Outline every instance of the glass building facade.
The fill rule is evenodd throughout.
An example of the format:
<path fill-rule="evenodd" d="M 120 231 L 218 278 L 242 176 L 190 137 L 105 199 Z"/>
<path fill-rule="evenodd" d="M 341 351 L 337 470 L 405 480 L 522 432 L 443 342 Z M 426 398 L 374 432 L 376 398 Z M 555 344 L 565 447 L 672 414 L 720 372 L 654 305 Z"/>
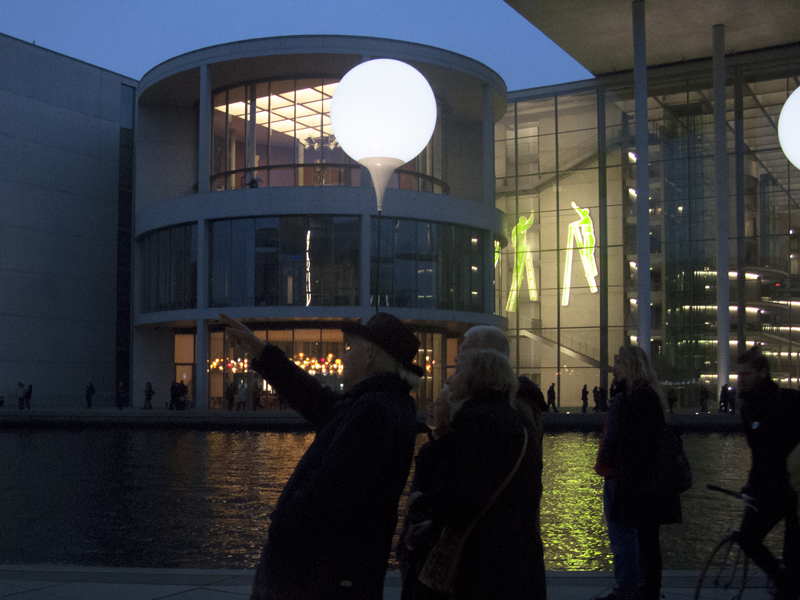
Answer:
<path fill-rule="evenodd" d="M 717 207 L 715 179 L 713 93 L 710 61 L 649 70 L 648 75 L 650 312 L 651 354 L 661 380 L 674 389 L 682 402 L 693 403 L 704 386 L 714 398 L 718 383 L 718 311 L 727 310 L 730 316 L 730 354 L 732 358 L 758 342 L 771 361 L 774 375 L 784 385 L 800 385 L 800 281 L 798 277 L 800 218 L 797 212 L 800 177 L 781 152 L 777 135 L 778 115 L 788 96 L 798 85 L 800 58 L 797 52 L 751 54 L 728 58 L 728 84 L 726 88 L 728 236 L 721 241 L 730 259 L 729 273 L 717 274 Z M 511 93 L 508 111 L 495 128 L 496 205 L 508 215 L 509 245 L 497 249 L 495 302 L 498 312 L 508 318 L 515 368 L 547 387 L 556 381 L 562 403 L 577 405 L 582 385 L 606 387 L 614 354 L 621 344 L 637 341 L 638 316 L 637 221 L 637 170 L 645 167 L 636 160 L 633 86 L 630 76 L 615 76 L 567 85 Z M 717 285 L 730 286 L 730 306 L 717 306 Z"/>
<path fill-rule="evenodd" d="M 377 309 L 390 311 L 409 325 L 422 342 L 416 361 L 427 373 L 416 395 L 421 411 L 453 370 L 459 336 L 474 324 L 506 324 L 494 311 L 491 262 L 494 240 L 502 238 L 503 220 L 492 195 L 491 146 L 493 127 L 505 106 L 506 90 L 501 78 L 479 63 L 437 49 L 383 39 L 382 54 L 403 56 L 413 47 L 420 57 L 414 64 L 431 82 L 437 102 L 437 122 L 430 142 L 418 156 L 394 172 L 382 213 L 378 212 L 368 171 L 345 155 L 331 131 L 330 102 L 340 78 L 368 54 L 372 39 L 326 37 L 327 52 L 309 55 L 306 49 L 318 46 L 318 37 L 295 37 L 296 55 L 282 38 L 232 44 L 244 53 L 232 61 L 216 47 L 197 51 L 194 67 L 180 62 L 180 73 L 200 73 L 200 79 L 175 75 L 168 61 L 144 77 L 138 94 L 135 301 L 134 389 L 142 379 L 164 390 L 174 381 L 184 381 L 197 408 L 233 410 L 242 384 L 246 388 L 247 408 L 286 409 L 264 380 L 249 371 L 248 359 L 227 341 L 219 312 L 243 319 L 256 334 L 281 348 L 290 360 L 336 390 L 341 388 L 341 360 L 346 349 L 340 327 L 344 321 L 368 320 Z M 299 77 L 297 73 L 320 73 L 319 77 Z"/>

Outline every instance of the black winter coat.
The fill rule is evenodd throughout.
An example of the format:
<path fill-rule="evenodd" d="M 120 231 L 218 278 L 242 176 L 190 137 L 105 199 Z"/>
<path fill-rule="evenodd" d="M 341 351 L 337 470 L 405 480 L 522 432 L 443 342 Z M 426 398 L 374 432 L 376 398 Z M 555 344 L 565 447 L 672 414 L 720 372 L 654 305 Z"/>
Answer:
<path fill-rule="evenodd" d="M 394 374 L 382 373 L 369 376 L 343 395 L 321 386 L 317 380 L 292 363 L 279 349 L 268 345 L 253 367 L 294 408 L 315 426 L 316 438 L 301 459 L 283 491 L 273 512 L 264 554 L 266 586 L 286 598 L 331 598 L 344 586 L 353 597 L 382 599 L 383 582 L 396 526 L 399 499 L 407 480 L 413 455 L 417 428 L 415 403 L 409 395 L 410 386 Z"/>
<path fill-rule="evenodd" d="M 542 546 L 537 527 L 537 510 L 541 489 L 540 471 L 537 464 L 540 456 L 535 441 L 530 439 L 523 462 L 510 484 L 481 518 L 465 543 L 456 580 L 456 600 L 476 599 L 535 600 L 545 598 L 546 586 L 542 564 Z M 523 424 L 518 414 L 510 405 L 508 395 L 483 389 L 467 400 L 454 416 L 449 448 L 452 454 L 448 470 L 440 485 L 419 497 L 410 509 L 417 518 L 429 518 L 457 532 L 463 532 L 482 511 L 490 498 L 514 466 L 521 450 L 524 438 Z"/>
<path fill-rule="evenodd" d="M 618 483 L 610 516 L 615 521 L 636 524 L 655 523 L 659 524 L 680 523 L 682 515 L 679 494 L 652 496 L 642 491 L 645 481 L 654 476 L 653 469 L 655 461 L 656 442 L 662 429 L 666 426 L 664 413 L 658 393 L 648 385 L 636 385 L 629 389 L 623 385 L 620 392 L 613 399 L 607 419 L 605 434 L 598 456 L 600 462 L 617 470 Z"/>
<path fill-rule="evenodd" d="M 742 421 L 746 436 L 752 455 L 752 464 L 745 492 L 761 501 L 777 500 L 793 494 L 789 482 L 786 462 L 788 454 L 800 441 L 800 393 L 795 390 L 783 389 L 770 380 L 765 380 L 751 390 L 740 394 L 743 401 L 741 412 Z"/>

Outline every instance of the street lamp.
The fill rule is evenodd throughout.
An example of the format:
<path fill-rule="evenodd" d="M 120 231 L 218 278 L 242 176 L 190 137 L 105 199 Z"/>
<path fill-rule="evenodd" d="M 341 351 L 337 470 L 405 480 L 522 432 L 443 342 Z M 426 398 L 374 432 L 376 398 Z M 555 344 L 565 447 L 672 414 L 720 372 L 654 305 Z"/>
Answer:
<path fill-rule="evenodd" d="M 375 188 L 379 215 L 382 209 L 384 191 L 394 170 L 416 157 L 427 145 L 435 128 L 437 109 L 433 91 L 424 76 L 414 68 L 403 62 L 390 59 L 376 59 L 361 63 L 346 74 L 339 83 L 333 95 L 330 114 L 332 128 L 337 141 L 347 154 L 369 170 Z"/>
<path fill-rule="evenodd" d="M 781 111 L 778 124 L 778 132 L 780 145 L 784 153 L 788 159 L 796 168 L 800 169 L 800 87 L 789 96 Z"/>

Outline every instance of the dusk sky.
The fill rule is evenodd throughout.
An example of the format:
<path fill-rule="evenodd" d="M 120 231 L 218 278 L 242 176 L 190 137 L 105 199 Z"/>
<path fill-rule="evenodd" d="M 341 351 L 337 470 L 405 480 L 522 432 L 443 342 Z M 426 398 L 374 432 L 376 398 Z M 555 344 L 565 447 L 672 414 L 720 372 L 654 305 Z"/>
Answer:
<path fill-rule="evenodd" d="M 591 74 L 501 0 L 229 0 L 128 0 L 121 2 L 90 0 L 0 0 L 0 32 L 136 79 L 160 63 L 183 53 L 212 45 L 254 38 L 287 35 L 320 34 L 360 35 L 396 39 L 432 45 L 474 58 L 487 65 L 503 77 L 510 91 L 589 78 Z"/>

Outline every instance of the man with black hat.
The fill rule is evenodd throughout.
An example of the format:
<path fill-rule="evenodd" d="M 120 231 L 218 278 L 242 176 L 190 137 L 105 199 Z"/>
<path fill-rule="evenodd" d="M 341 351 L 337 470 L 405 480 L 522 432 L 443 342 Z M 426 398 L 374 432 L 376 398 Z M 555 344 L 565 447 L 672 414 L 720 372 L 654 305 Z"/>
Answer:
<path fill-rule="evenodd" d="M 344 394 L 330 390 L 289 360 L 281 350 L 257 338 L 244 324 L 222 314 L 229 339 L 253 357 L 250 367 L 261 375 L 290 405 L 314 425 L 317 434 L 286 485 L 271 516 L 271 524 L 253 584 L 252 600 L 343 598 L 382 600 L 383 584 L 396 523 L 399 498 L 405 486 L 413 457 L 416 434 L 416 407 L 409 393 L 424 372 L 414 362 L 420 342 L 395 316 L 379 312 L 364 325 L 352 323 L 343 325 L 347 350 L 343 358 Z"/>

